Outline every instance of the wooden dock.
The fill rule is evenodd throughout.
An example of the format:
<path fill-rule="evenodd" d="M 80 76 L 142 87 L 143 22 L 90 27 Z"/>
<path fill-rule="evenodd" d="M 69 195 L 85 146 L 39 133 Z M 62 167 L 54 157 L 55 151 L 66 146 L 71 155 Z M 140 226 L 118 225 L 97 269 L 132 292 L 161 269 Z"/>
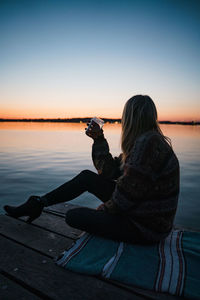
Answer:
<path fill-rule="evenodd" d="M 128 288 L 122 285 L 95 277 L 78 274 L 64 269 L 56 265 L 53 259 L 66 249 L 71 246 L 82 232 L 69 226 L 65 223 L 65 212 L 75 206 L 70 204 L 61 203 L 44 209 L 42 215 L 31 224 L 25 223 L 26 217 L 16 219 L 6 215 L 0 215 L 0 300 L 30 300 L 42 299 L 61 300 L 85 300 L 89 299 L 96 300 L 107 300 L 112 299 L 116 300 L 159 299 L 163 300 L 168 299 L 172 300 L 177 299 L 182 299 L 184 298 L 169 296 L 166 294 L 158 294 L 137 288 Z"/>

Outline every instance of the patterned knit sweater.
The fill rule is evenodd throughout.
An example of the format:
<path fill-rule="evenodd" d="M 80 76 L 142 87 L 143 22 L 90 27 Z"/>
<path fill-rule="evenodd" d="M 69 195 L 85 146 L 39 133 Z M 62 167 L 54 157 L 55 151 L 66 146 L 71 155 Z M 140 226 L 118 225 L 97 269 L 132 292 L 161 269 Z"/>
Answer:
<path fill-rule="evenodd" d="M 118 157 L 113 158 L 109 151 L 109 147 L 107 142 L 103 135 L 94 140 L 92 148 L 92 157 L 94 165 L 99 173 L 107 179 L 116 180 L 116 186 L 114 191 L 110 200 L 105 203 L 106 210 L 111 213 L 124 215 L 130 224 L 138 229 L 143 239 L 150 241 L 158 241 L 164 238 L 168 235 L 172 228 L 178 202 L 179 188 L 179 163 L 177 158 L 172 149 L 159 133 L 152 131 L 148 131 L 140 136 L 136 141 L 129 156 L 126 160 L 122 169 L 121 162 L 122 154 Z"/>

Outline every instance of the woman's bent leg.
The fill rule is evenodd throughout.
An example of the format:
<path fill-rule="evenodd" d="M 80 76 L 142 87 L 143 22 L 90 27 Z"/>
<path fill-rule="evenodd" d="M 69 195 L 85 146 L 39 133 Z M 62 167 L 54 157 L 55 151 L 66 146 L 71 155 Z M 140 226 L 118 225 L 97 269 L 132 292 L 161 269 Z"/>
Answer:
<path fill-rule="evenodd" d="M 85 170 L 81 172 L 71 180 L 65 183 L 54 190 L 48 193 L 40 198 L 44 199 L 45 206 L 48 206 L 59 203 L 72 200 L 80 195 L 84 192 L 87 191 L 93 194 L 97 197 L 104 202 L 108 200 L 111 196 L 114 190 L 115 186 L 115 182 L 111 180 L 106 179 L 102 176 L 95 173 L 89 170 Z"/>
<path fill-rule="evenodd" d="M 107 238 L 116 240 L 121 241 L 133 243 L 141 243 L 143 242 L 139 234 L 138 230 L 129 224 L 126 218 L 120 215 L 111 214 L 105 211 L 92 209 L 85 207 L 81 207 L 79 208 L 75 208 L 67 211 L 65 219 L 66 223 L 71 226 L 78 229 Z"/>

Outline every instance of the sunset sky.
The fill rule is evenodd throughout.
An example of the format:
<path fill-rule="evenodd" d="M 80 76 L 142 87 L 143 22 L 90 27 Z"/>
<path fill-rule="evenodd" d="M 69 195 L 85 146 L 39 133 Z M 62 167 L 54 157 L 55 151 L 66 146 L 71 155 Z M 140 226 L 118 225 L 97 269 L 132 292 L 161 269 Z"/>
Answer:
<path fill-rule="evenodd" d="M 120 118 L 126 100 L 136 94 L 148 94 L 154 101 L 157 107 L 159 120 L 169 120 L 186 121 L 191 120 L 200 121 L 200 1 L 188 0 L 136 0 L 93 1 L 29 0 L 0 0 L 0 118 L 65 118 L 94 116 Z"/>

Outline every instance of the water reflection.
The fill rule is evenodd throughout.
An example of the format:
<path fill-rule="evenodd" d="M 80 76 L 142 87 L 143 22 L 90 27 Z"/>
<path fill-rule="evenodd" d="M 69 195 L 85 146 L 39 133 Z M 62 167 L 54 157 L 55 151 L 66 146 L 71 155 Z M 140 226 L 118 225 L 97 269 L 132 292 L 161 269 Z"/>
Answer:
<path fill-rule="evenodd" d="M 45 130 L 46 131 L 63 131 L 67 130 L 74 131 L 79 131 L 84 130 L 85 127 L 87 127 L 86 123 L 74 123 L 54 122 L 0 122 L 0 130 L 20 130 L 25 131 L 23 130 L 33 131 L 37 131 L 37 130 L 41 131 Z M 112 123 L 114 124 L 106 123 L 105 122 L 104 127 L 112 131 L 118 131 L 121 126 L 120 124 Z"/>
<path fill-rule="evenodd" d="M 86 124 L 76 123 L 48 123 L 4 122 L 0 124 L 0 175 L 1 181 L 0 192 L 1 202 L 0 210 L 5 203 L 15 204 L 22 203 L 30 194 L 42 194 L 47 192 L 68 180 L 84 169 L 95 170 L 92 164 L 91 153 L 92 140 L 85 133 Z M 200 223 L 199 216 L 200 210 L 198 201 L 200 190 L 199 183 L 200 173 L 199 175 L 200 165 L 199 153 L 200 147 L 200 126 L 165 125 L 161 125 L 164 134 L 171 138 L 173 147 L 180 161 L 181 173 L 181 190 L 178 209 L 175 223 L 190 227 L 200 228 Z M 116 157 L 121 152 L 120 147 L 120 142 L 121 124 L 104 124 L 104 133 L 109 143 L 111 153 Z M 98 199 L 88 193 L 86 193 L 71 202 L 93 207 L 96 207 L 99 203 Z"/>

